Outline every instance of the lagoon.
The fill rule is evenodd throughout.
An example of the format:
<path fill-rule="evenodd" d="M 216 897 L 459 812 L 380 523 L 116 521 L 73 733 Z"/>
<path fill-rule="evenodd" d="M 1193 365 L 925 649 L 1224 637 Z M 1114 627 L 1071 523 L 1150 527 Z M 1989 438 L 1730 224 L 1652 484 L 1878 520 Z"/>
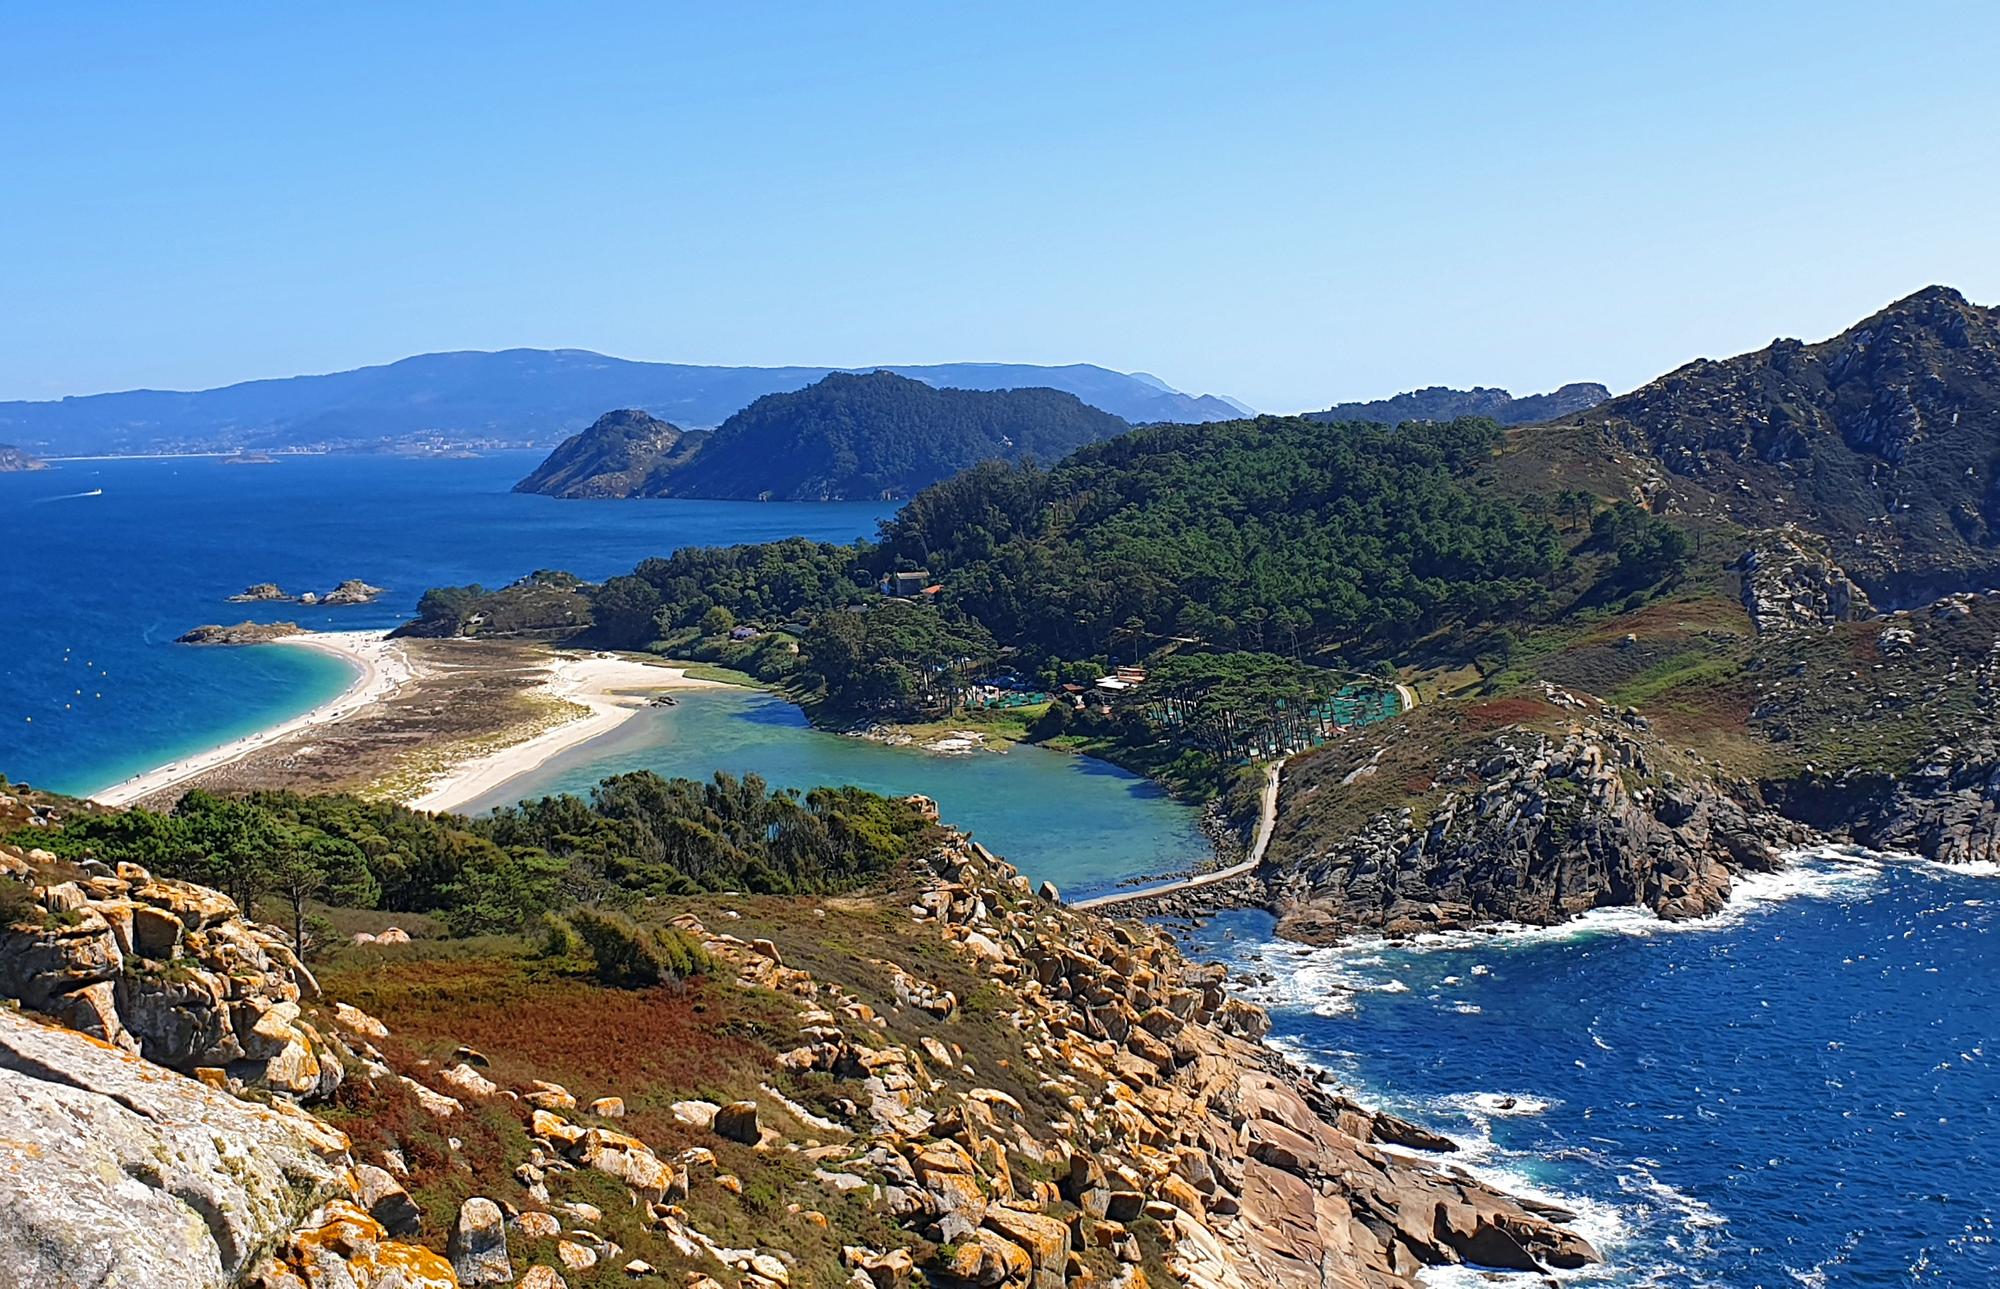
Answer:
<path fill-rule="evenodd" d="M 1199 814 L 1149 781 L 1104 762 L 1027 745 L 963 754 L 942 754 L 814 729 L 797 705 L 751 688 L 679 690 L 673 707 L 647 707 L 608 734 L 570 750 L 464 807 L 468 814 L 555 792 L 585 794 L 601 777 L 646 769 L 670 777 L 707 778 L 718 770 L 740 775 L 756 772 L 774 787 L 807 788 L 821 784 L 850 784 L 892 796 L 919 793 L 937 799 L 943 815 L 1037 881 L 1051 880 L 1070 898 L 1104 893 L 1132 876 L 1188 869 L 1213 854 L 1199 827 Z"/>

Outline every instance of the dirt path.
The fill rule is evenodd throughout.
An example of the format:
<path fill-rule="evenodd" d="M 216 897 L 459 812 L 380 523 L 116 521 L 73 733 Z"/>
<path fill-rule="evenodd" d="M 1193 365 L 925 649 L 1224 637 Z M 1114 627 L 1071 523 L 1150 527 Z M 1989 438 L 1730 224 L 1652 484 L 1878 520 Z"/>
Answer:
<path fill-rule="evenodd" d="M 1154 898 L 1219 883 L 1251 872 L 1261 863 L 1269 844 L 1275 825 L 1281 773 L 1284 763 L 1283 759 L 1269 764 L 1261 796 L 1258 828 L 1247 858 L 1235 865 L 1164 884 L 1123 891 L 1074 902 L 1070 907 L 1081 909 L 1102 908 L 1136 900 Z"/>

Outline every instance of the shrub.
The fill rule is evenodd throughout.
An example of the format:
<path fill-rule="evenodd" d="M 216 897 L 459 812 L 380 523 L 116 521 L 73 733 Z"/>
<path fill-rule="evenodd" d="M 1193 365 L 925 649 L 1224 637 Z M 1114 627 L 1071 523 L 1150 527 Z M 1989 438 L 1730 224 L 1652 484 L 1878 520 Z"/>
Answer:
<path fill-rule="evenodd" d="M 25 883 L 0 876 L 0 927 L 42 922 L 43 909 L 35 899 L 31 888 Z"/>
<path fill-rule="evenodd" d="M 569 915 L 568 922 L 587 947 L 595 964 L 595 974 L 600 983 L 620 987 L 640 987 L 677 982 L 708 972 L 712 964 L 703 947 L 677 928 L 652 928 L 639 925 L 625 915 L 580 907 Z"/>

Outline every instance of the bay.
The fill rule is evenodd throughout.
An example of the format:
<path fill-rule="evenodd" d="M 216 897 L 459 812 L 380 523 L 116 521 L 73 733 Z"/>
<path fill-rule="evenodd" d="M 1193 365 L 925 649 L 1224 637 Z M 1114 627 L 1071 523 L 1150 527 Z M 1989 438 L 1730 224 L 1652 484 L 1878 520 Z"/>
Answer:
<path fill-rule="evenodd" d="M 440 584 L 503 584 L 537 568 L 557 568 L 598 579 L 685 545 L 721 545 L 793 535 L 840 541 L 871 534 L 891 503 L 798 503 L 561 501 L 509 491 L 541 458 L 537 452 L 499 452 L 471 459 L 356 455 L 281 457 L 260 466 L 194 457 L 60 462 L 50 470 L 0 475 L 0 773 L 55 790 L 84 793 L 302 713 L 337 694 L 352 678 L 347 664 L 311 651 L 280 647 L 202 649 L 172 645 L 174 637 L 203 622 L 293 620 L 314 629 L 384 629 L 410 617 L 423 590 Z M 226 597 L 260 581 L 322 593 L 351 576 L 389 590 L 371 605 L 314 609 L 294 604 L 229 604 Z"/>
<path fill-rule="evenodd" d="M 1362 1097 L 1454 1135 L 1475 1172 L 1574 1208 L 1611 1265 L 1576 1276 L 1576 1283 L 1619 1286 L 1984 1285 L 2000 1283 L 1995 1225 L 2000 1199 L 2000 997 L 1988 985 L 2000 963 L 2000 890 L 1991 874 L 1841 848 L 1797 854 L 1787 873 L 1743 879 L 1727 913 L 1704 922 L 1665 924 L 1638 910 L 1599 911 L 1564 927 L 1313 948 L 1269 940 L 1269 918 L 1243 912 L 1207 922 L 1192 942 L 1245 974 L 1252 997 L 1272 1008 L 1274 1042 L 1338 1076 Z"/>

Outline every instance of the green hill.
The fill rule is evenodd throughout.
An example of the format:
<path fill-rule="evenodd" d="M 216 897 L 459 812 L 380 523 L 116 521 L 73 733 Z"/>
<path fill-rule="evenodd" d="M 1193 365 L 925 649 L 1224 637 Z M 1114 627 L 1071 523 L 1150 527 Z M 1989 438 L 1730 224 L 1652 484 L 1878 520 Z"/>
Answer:
<path fill-rule="evenodd" d="M 824 501 L 907 496 L 986 459 L 1053 459 L 1128 429 L 1126 421 L 1090 407 L 1071 394 L 1048 389 L 984 390 L 942 389 L 884 371 L 865 375 L 833 374 L 797 392 L 766 395 L 733 416 L 706 439 L 694 439 L 641 413 L 616 413 L 562 445 L 519 489 L 561 496 L 682 497 Z"/>

